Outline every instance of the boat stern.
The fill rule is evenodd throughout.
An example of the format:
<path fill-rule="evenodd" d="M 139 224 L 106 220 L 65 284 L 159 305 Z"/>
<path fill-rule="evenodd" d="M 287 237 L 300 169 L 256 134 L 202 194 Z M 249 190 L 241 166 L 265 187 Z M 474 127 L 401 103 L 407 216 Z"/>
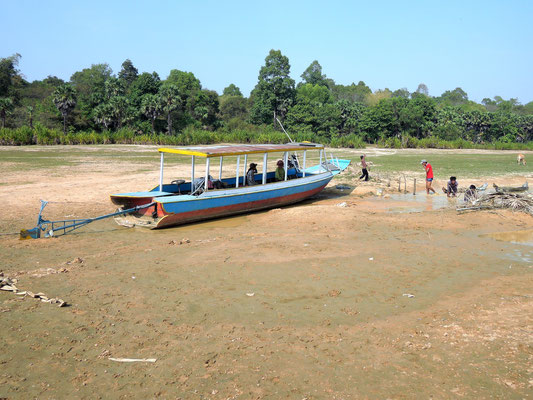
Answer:
<path fill-rule="evenodd" d="M 132 208 L 152 203 L 154 205 L 138 210 L 133 213 L 117 215 L 114 219 L 119 225 L 131 227 L 134 226 L 143 226 L 153 229 L 157 227 L 160 220 L 164 217 L 165 213 L 161 204 L 157 201 L 157 197 L 164 195 L 167 195 L 160 192 L 137 192 L 133 193 L 114 194 L 110 195 L 112 203 L 119 206 L 118 211 Z"/>

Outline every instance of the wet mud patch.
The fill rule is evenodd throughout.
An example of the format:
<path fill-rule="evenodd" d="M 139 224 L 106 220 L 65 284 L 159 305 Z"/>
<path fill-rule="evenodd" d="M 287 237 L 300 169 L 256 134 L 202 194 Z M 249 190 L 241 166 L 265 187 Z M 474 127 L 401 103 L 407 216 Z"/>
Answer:
<path fill-rule="evenodd" d="M 522 244 L 530 246 L 533 246 L 533 229 L 527 229 L 529 230 L 524 230 L 505 232 L 499 232 L 487 234 L 484 236 L 492 238 L 496 240 L 518 244 Z"/>

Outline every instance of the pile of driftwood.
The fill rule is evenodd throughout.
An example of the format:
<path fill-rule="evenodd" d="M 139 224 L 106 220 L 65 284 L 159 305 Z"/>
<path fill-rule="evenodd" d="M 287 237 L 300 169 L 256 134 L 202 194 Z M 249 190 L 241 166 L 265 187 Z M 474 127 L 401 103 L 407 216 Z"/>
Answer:
<path fill-rule="evenodd" d="M 498 192 L 480 195 L 476 196 L 462 206 L 458 207 L 456 211 L 469 211 L 497 209 L 509 209 L 513 211 L 518 211 L 527 213 L 533 216 L 533 195 L 526 192 L 509 193 L 511 192 L 496 191 Z"/>

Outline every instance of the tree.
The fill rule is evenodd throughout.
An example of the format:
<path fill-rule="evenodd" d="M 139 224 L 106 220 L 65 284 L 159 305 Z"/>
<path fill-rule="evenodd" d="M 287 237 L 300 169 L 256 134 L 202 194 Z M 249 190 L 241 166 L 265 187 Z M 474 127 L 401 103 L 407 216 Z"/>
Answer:
<path fill-rule="evenodd" d="M 465 130 L 469 135 L 467 139 L 474 141 L 476 143 L 480 143 L 485 139 L 485 134 L 490 127 L 491 123 L 489 113 L 481 112 L 473 110 L 473 111 L 463 113 L 461 123 Z"/>
<path fill-rule="evenodd" d="M 164 84 L 161 88 L 159 94 L 162 110 L 167 114 L 167 120 L 168 134 L 172 136 L 172 122 L 171 113 L 179 107 L 182 101 L 181 99 L 179 90 L 177 86 L 172 84 Z"/>
<path fill-rule="evenodd" d="M 429 96 L 429 93 L 428 88 L 424 83 L 420 83 L 417 88 L 415 93 L 421 95 Z"/>
<path fill-rule="evenodd" d="M 31 125 L 38 123 L 49 128 L 59 128 L 61 125 L 61 120 L 58 116 L 57 109 L 52 100 L 52 94 L 55 89 L 65 83 L 57 77 L 49 77 L 40 81 L 36 80 L 30 83 L 25 83 L 18 91 L 20 95 L 20 106 L 15 113 L 15 123 L 19 125 L 28 124 L 28 118 L 29 116 Z M 33 111 L 29 112 L 28 107 L 32 107 Z"/>
<path fill-rule="evenodd" d="M 125 94 L 126 88 L 125 90 L 124 82 L 114 77 L 111 77 L 106 80 L 104 85 L 105 91 L 105 96 L 107 100 L 109 100 L 114 97 L 117 96 L 124 96 Z"/>
<path fill-rule="evenodd" d="M 71 76 L 70 81 L 72 85 L 75 89 L 77 94 L 78 107 L 81 111 L 81 118 L 80 125 L 85 128 L 91 125 L 94 118 L 93 112 L 98 105 L 105 101 L 106 96 L 105 83 L 112 75 L 112 71 L 108 64 L 93 64 L 90 68 L 86 68 L 81 71 L 76 72 Z"/>
<path fill-rule="evenodd" d="M 94 108 L 93 112 L 94 118 L 96 123 L 103 125 L 104 130 L 108 130 L 112 123 L 114 118 L 112 106 L 108 103 L 103 103 Z"/>
<path fill-rule="evenodd" d="M 321 105 L 317 103 L 298 103 L 290 108 L 286 118 L 286 127 L 291 131 L 306 134 L 317 135 L 328 139 L 338 132 L 338 128 L 342 121 L 339 108 L 332 104 L 327 104 Z"/>
<path fill-rule="evenodd" d="M 402 128 L 402 131 L 417 138 L 421 138 L 429 136 L 431 134 L 436 118 L 436 114 L 435 101 L 431 98 L 424 96 L 417 96 L 406 103 L 404 108 L 400 112 L 400 120 Z"/>
<path fill-rule="evenodd" d="M 407 99 L 410 97 L 410 93 L 407 88 L 402 88 L 400 89 L 395 90 L 397 91 L 392 92 L 392 96 L 390 97 L 398 97 Z"/>
<path fill-rule="evenodd" d="M 150 73 L 145 72 L 141 74 L 134 80 L 129 89 L 128 97 L 131 107 L 138 109 L 141 107 L 144 96 L 148 94 L 157 95 L 159 91 L 161 85 L 161 81 L 158 74 L 156 72 Z"/>
<path fill-rule="evenodd" d="M 125 88 L 129 88 L 130 86 L 137 77 L 138 75 L 138 70 L 134 67 L 132 62 L 128 59 L 126 59 L 122 64 L 122 68 L 118 75 L 119 79 L 124 82 L 124 84 Z"/>
<path fill-rule="evenodd" d="M 231 84 L 223 90 L 223 96 L 236 96 L 243 97 L 243 96 L 240 90 L 237 86 L 232 83 L 233 84 Z"/>
<path fill-rule="evenodd" d="M 352 102 L 348 100 L 341 100 L 334 105 L 340 110 L 341 122 L 339 126 L 339 133 L 341 136 L 350 134 L 354 133 L 359 134 L 361 133 L 361 121 L 365 112 L 367 107 L 362 103 L 357 102 Z"/>
<path fill-rule="evenodd" d="M 193 117 L 194 118 L 201 123 L 204 129 L 208 128 L 211 129 L 217 125 L 217 115 L 219 111 L 219 104 L 218 95 L 215 91 L 203 90 L 199 90 L 196 94 L 190 101 L 191 112 Z"/>
<path fill-rule="evenodd" d="M 440 101 L 448 105 L 456 106 L 457 105 L 466 104 L 468 101 L 468 95 L 464 90 L 458 87 L 451 91 L 446 91 L 440 96 Z"/>
<path fill-rule="evenodd" d="M 63 133 L 66 134 L 66 120 L 68 115 L 69 115 L 76 105 L 76 93 L 73 87 L 69 84 L 65 84 L 58 87 L 53 93 L 53 101 L 55 105 L 60 112 L 63 118 Z"/>
<path fill-rule="evenodd" d="M 9 57 L 0 59 L 0 97 L 9 97 L 13 98 L 15 94 L 14 92 L 17 85 L 22 80 L 19 75 L 19 72 L 17 68 L 21 55 L 17 53 Z"/>
<path fill-rule="evenodd" d="M 109 105 L 110 105 L 115 122 L 115 126 L 117 129 L 121 129 L 125 118 L 128 107 L 128 102 L 126 96 L 113 96 L 109 101 Z"/>
<path fill-rule="evenodd" d="M 141 107 L 141 111 L 151 122 L 152 130 L 152 134 L 155 134 L 155 121 L 157 117 L 161 114 L 162 108 L 160 98 L 156 95 L 150 94 L 146 94 L 142 100 Z"/>
<path fill-rule="evenodd" d="M 322 68 L 318 61 L 314 60 L 309 66 L 302 74 L 301 77 L 304 83 L 315 85 L 319 85 L 328 87 L 328 84 L 326 76 L 322 74 Z"/>
<path fill-rule="evenodd" d="M 43 79 L 42 83 L 43 83 L 46 85 L 53 87 L 57 87 L 65 83 L 64 80 L 61 79 L 55 76 L 50 76 L 50 74 L 47 78 Z"/>
<path fill-rule="evenodd" d="M 258 82 L 252 93 L 253 101 L 253 105 L 251 111 L 251 118 L 252 122 L 257 124 L 266 123 L 273 120 L 275 125 L 276 116 L 284 117 L 294 99 L 295 89 L 295 82 L 290 76 L 290 66 L 288 58 L 282 55 L 280 50 L 271 50 L 265 60 L 265 64 L 260 70 L 258 78 Z"/>
<path fill-rule="evenodd" d="M 6 122 L 6 117 L 14 108 L 14 104 L 12 99 L 8 97 L 0 97 L 0 116 L 2 119 L 2 128 L 5 128 Z"/>
<path fill-rule="evenodd" d="M 322 105 L 330 102 L 330 92 L 327 87 L 316 84 L 307 83 L 298 87 L 296 91 L 296 101 L 299 103 L 314 103 L 320 105 Z"/>
<path fill-rule="evenodd" d="M 174 114 L 182 120 L 181 126 L 187 124 L 188 120 L 192 120 L 192 115 L 194 111 L 192 103 L 196 95 L 202 88 L 200 80 L 198 80 L 192 72 L 185 72 L 173 68 L 164 84 L 172 84 L 178 89 L 180 98 L 180 104 L 177 110 L 181 112 Z"/>
<path fill-rule="evenodd" d="M 30 129 L 33 129 L 33 121 L 34 107 L 32 106 L 28 106 L 27 105 L 26 110 L 28 113 L 29 121 L 29 125 Z"/>
<path fill-rule="evenodd" d="M 144 72 L 138 76 L 130 88 L 131 94 L 137 97 L 142 97 L 147 94 L 157 94 L 161 85 L 161 81 L 159 76 L 156 72 L 150 73 Z"/>
<path fill-rule="evenodd" d="M 341 85 L 336 85 L 330 86 L 331 90 L 333 96 L 336 101 L 345 100 L 356 102 L 364 102 L 367 96 L 372 93 L 371 89 L 362 81 L 359 81 L 357 85 L 353 83 L 347 86 Z"/>
<path fill-rule="evenodd" d="M 244 97 L 240 96 L 222 96 L 220 99 L 220 114 L 222 119 L 226 122 L 234 118 L 245 119 L 248 113 L 247 106 L 247 101 Z"/>
<path fill-rule="evenodd" d="M 380 101 L 384 99 L 388 99 L 392 97 L 392 92 L 387 88 L 386 88 L 382 90 L 380 89 L 376 90 L 374 93 L 370 93 L 366 95 L 365 101 L 368 105 L 373 106 L 377 105 Z"/>
<path fill-rule="evenodd" d="M 523 113 L 526 115 L 533 115 L 533 101 L 531 101 L 523 106 Z"/>

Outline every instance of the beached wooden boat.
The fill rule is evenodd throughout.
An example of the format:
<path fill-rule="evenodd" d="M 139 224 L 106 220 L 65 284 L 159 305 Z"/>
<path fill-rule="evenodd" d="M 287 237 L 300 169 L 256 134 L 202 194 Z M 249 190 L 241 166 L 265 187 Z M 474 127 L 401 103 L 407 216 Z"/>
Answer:
<path fill-rule="evenodd" d="M 291 143 L 278 145 L 231 145 L 204 147 L 174 148 L 159 148 L 161 159 L 159 185 L 146 192 L 119 193 L 111 195 L 111 201 L 123 209 L 129 209 L 140 206 L 149 206 L 132 213 L 115 218 L 119 224 L 130 226 L 135 225 L 154 229 L 263 209 L 283 206 L 301 201 L 321 191 L 335 175 L 344 170 L 349 164 L 351 160 L 341 160 L 331 157 L 327 161 L 323 145 L 310 143 Z M 174 154 L 191 156 L 191 181 L 179 180 L 164 183 L 164 156 Z M 276 181 L 274 171 L 268 171 L 268 158 L 273 153 L 279 153 L 286 167 L 284 179 Z M 253 185 L 246 183 L 246 170 L 250 156 L 262 155 L 262 172 L 253 174 Z M 222 177 L 224 157 L 236 158 L 235 176 L 226 178 Z M 205 171 L 200 178 L 195 177 L 195 168 L 198 158 L 205 159 Z M 218 161 L 218 179 L 214 180 L 210 174 L 212 160 Z M 318 156 L 318 164 L 307 167 L 312 151 Z"/>
<path fill-rule="evenodd" d="M 509 186 L 498 186 L 495 184 L 492 185 L 497 193 L 504 193 L 504 192 L 508 193 L 519 192 L 523 192 L 528 191 L 529 187 L 527 182 L 526 182 L 521 186 L 517 187 Z"/>

